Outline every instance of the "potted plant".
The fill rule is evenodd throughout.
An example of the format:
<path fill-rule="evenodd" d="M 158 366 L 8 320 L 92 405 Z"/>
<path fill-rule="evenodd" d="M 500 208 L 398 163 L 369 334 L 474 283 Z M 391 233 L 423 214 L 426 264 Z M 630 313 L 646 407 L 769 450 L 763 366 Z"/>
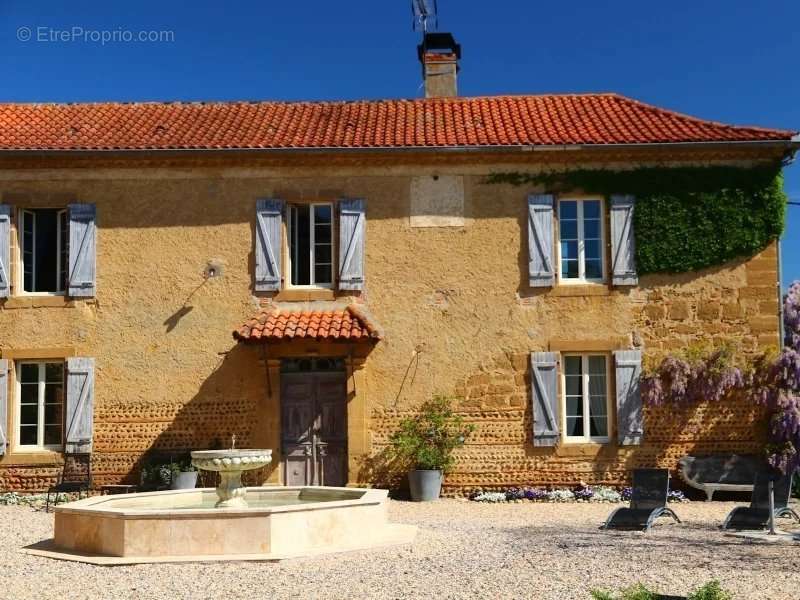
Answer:
<path fill-rule="evenodd" d="M 397 431 L 391 436 L 390 441 L 394 455 L 402 462 L 410 467 L 408 478 L 412 501 L 428 501 L 437 499 L 440 494 L 443 476 L 453 464 L 453 450 L 464 445 L 466 439 L 474 430 L 474 425 L 464 423 L 463 418 L 452 411 L 452 399 L 444 396 L 437 396 L 422 405 L 418 414 L 412 418 L 407 418 L 402 421 Z"/>
<path fill-rule="evenodd" d="M 197 486 L 198 473 L 197 468 L 191 463 L 191 458 L 177 463 L 172 463 L 168 465 L 169 469 L 169 481 L 170 489 L 174 490 L 189 489 L 193 489 Z"/>

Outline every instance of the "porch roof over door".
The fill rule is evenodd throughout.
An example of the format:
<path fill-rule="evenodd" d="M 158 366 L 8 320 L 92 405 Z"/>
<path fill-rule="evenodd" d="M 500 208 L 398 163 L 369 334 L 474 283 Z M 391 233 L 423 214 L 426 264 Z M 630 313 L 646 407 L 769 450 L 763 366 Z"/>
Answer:
<path fill-rule="evenodd" d="M 342 308 L 333 308 L 305 310 L 268 307 L 262 309 L 233 332 L 233 338 L 239 342 L 253 344 L 301 340 L 312 340 L 355 343 L 375 343 L 383 338 L 382 330 L 373 319 L 369 317 L 363 309 L 352 304 Z"/>

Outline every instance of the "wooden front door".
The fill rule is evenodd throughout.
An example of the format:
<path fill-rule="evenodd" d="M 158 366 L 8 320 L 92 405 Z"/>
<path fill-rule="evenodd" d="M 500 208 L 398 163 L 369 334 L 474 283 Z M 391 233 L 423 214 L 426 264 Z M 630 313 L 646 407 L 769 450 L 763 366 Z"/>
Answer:
<path fill-rule="evenodd" d="M 315 485 L 344 486 L 347 482 L 347 456 L 346 377 L 344 372 L 297 372 L 281 374 L 281 428 L 284 484 L 291 486 Z"/>

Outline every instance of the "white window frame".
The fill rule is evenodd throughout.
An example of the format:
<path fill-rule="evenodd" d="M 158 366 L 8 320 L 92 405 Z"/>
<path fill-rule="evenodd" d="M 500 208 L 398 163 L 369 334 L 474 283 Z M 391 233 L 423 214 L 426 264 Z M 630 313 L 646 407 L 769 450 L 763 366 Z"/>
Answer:
<path fill-rule="evenodd" d="M 305 204 L 296 203 L 288 205 L 287 218 L 287 268 L 286 287 L 292 289 L 333 289 L 336 281 L 335 231 L 334 222 L 335 208 L 333 202 L 316 202 Z M 293 213 L 298 206 L 308 206 L 309 210 L 310 246 L 310 285 L 299 285 L 292 283 L 292 267 L 294 258 L 292 252 Z M 315 207 L 325 206 L 330 208 L 331 220 L 330 226 L 331 230 L 331 281 L 327 283 L 315 283 L 315 231 L 316 227 L 315 218 Z"/>
<path fill-rule="evenodd" d="M 64 376 L 62 383 L 63 388 L 62 409 L 62 419 L 66 413 L 66 365 L 64 361 L 55 359 L 29 360 L 22 359 L 14 361 L 15 369 L 15 380 L 14 423 L 13 450 L 18 451 L 60 451 L 64 448 L 65 436 L 65 422 L 61 422 L 61 444 L 56 445 L 50 444 L 44 444 L 45 418 L 45 400 L 46 364 L 62 364 Z M 22 393 L 21 373 L 22 365 L 39 365 L 38 384 L 38 410 L 37 421 L 38 427 L 37 444 L 33 445 L 28 444 L 24 445 L 20 443 L 21 437 L 21 399 Z"/>
<path fill-rule="evenodd" d="M 610 356 L 606 353 L 599 352 L 579 353 L 575 352 L 562 354 L 562 367 L 560 371 L 560 378 L 561 392 L 560 396 L 561 414 L 561 428 L 563 440 L 567 443 L 588 443 L 603 444 L 611 442 L 612 412 L 610 377 Z M 588 364 L 590 357 L 601 357 L 605 358 L 606 401 L 607 436 L 590 436 L 590 422 L 591 416 L 590 409 L 589 376 Z M 582 377 L 584 436 L 567 436 L 567 398 L 566 375 L 566 357 L 580 357 L 582 361 L 581 373 Z"/>
<path fill-rule="evenodd" d="M 594 196 L 567 196 L 558 198 L 558 208 L 556 219 L 558 226 L 558 240 L 556 245 L 559 283 L 570 285 L 579 284 L 598 284 L 607 283 L 608 279 L 606 254 L 607 246 L 606 217 L 606 202 L 604 197 Z M 565 201 L 577 202 L 578 250 L 578 260 L 579 276 L 575 278 L 566 278 L 562 272 L 561 233 L 561 204 Z M 585 244 L 583 210 L 585 201 L 600 201 L 600 240 L 602 276 L 598 278 L 585 278 Z"/>
<path fill-rule="evenodd" d="M 17 212 L 17 262 L 18 266 L 15 284 L 18 296 L 66 296 L 65 286 L 66 276 L 62 268 L 62 245 L 65 236 L 68 236 L 69 220 L 66 209 L 50 209 L 57 211 L 57 250 L 56 254 L 57 290 L 53 292 L 30 292 L 25 290 L 24 280 L 25 274 L 25 259 L 24 244 L 25 222 L 27 218 L 32 218 L 34 223 L 33 232 L 33 258 L 32 273 L 33 281 L 36 282 L 36 213 L 31 208 L 20 208 Z M 67 269 L 69 258 L 67 255 Z M 64 220 L 65 226 L 61 227 Z"/>

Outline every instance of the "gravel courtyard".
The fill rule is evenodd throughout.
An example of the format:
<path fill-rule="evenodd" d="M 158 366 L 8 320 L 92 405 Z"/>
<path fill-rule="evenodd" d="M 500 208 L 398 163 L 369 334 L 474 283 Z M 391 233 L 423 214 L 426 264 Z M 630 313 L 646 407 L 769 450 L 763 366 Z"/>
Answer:
<path fill-rule="evenodd" d="M 749 544 L 723 535 L 716 528 L 735 503 L 696 503 L 674 505 L 685 524 L 673 525 L 666 519 L 649 533 L 606 533 L 597 529 L 613 506 L 601 504 L 516 504 L 488 505 L 459 500 L 443 500 L 435 503 L 419 504 L 391 501 L 390 510 L 393 521 L 416 524 L 421 529 L 413 546 L 272 563 L 171 564 L 106 567 L 59 561 L 22 554 L 18 548 L 52 536 L 52 515 L 26 507 L 0 506 L 0 599 L 161 598 L 235 598 L 243 600 L 254 598 L 453 598 L 588 599 L 591 587 L 621 587 L 641 580 L 663 593 L 682 594 L 716 577 L 741 600 L 797 600 L 800 596 L 800 546 L 770 546 Z"/>

